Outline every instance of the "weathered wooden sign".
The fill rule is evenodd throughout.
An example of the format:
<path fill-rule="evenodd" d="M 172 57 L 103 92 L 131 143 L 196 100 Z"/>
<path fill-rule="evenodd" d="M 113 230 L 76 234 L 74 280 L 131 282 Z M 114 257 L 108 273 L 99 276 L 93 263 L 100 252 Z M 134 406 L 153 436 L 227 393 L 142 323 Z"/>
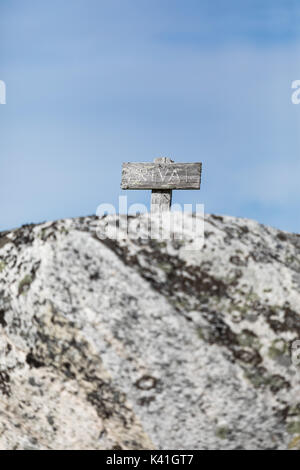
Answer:
<path fill-rule="evenodd" d="M 153 163 L 124 163 L 122 170 L 122 179 L 121 188 L 125 190 L 152 190 L 151 211 L 167 210 L 171 207 L 172 193 L 172 189 L 181 190 L 185 189 L 192 190 L 200 190 L 202 165 L 201 163 L 175 163 L 169 158 L 161 157 L 163 158 L 156 158 Z"/>
<path fill-rule="evenodd" d="M 155 163 L 124 163 L 122 173 L 122 189 L 140 190 L 165 189 L 182 189 L 195 190 L 200 189 L 201 175 L 201 163 Z"/>

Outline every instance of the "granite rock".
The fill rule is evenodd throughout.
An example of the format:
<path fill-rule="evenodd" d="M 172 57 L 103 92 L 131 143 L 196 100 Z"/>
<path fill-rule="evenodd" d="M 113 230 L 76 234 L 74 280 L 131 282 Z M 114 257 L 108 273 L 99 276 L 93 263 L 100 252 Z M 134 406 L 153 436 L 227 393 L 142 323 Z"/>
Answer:
<path fill-rule="evenodd" d="M 0 449 L 296 449 L 300 447 L 300 367 L 292 356 L 292 348 L 300 338 L 300 236 L 279 231 L 250 220 L 208 215 L 205 219 L 205 236 L 202 248 L 195 246 L 195 233 L 187 228 L 182 239 L 163 240 L 123 235 L 117 239 L 102 236 L 109 226 L 124 227 L 125 216 L 88 217 L 27 226 L 0 235 Z M 136 228 L 142 225 L 145 215 L 130 219 Z"/>

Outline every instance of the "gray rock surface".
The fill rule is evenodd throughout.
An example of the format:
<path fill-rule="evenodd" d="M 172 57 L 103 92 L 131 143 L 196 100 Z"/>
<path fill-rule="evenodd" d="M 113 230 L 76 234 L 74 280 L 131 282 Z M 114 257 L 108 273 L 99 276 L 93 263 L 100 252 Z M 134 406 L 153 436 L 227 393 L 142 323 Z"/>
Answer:
<path fill-rule="evenodd" d="M 300 368 L 291 359 L 291 345 L 300 338 L 300 237 L 260 225 L 255 221 L 210 215 L 206 217 L 204 247 L 200 250 L 193 249 L 194 234 L 186 230 L 184 240 L 99 239 L 106 223 L 113 223 L 115 219 L 90 217 L 29 226 L 10 232 L 0 234 L 0 449 L 277 449 L 298 448 L 300 441 Z M 139 223 L 145 216 L 139 216 L 134 222 Z"/>

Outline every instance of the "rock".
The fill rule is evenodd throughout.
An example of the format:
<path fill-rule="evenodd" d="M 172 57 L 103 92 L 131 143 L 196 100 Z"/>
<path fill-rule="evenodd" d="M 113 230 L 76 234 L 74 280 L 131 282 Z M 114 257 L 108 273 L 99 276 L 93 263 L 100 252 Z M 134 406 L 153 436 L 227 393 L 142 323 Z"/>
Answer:
<path fill-rule="evenodd" d="M 183 240 L 146 240 L 133 237 L 121 239 L 100 239 L 106 225 L 124 224 L 124 216 L 103 218 L 91 217 L 27 226 L 0 235 L 0 449 L 291 449 L 300 447 L 300 368 L 291 359 L 291 347 L 300 337 L 300 236 L 281 232 L 249 220 L 210 215 L 206 217 L 204 247 L 200 250 L 193 249 L 194 233 L 187 231 Z M 145 216 L 139 216 L 131 221 L 139 225 Z"/>

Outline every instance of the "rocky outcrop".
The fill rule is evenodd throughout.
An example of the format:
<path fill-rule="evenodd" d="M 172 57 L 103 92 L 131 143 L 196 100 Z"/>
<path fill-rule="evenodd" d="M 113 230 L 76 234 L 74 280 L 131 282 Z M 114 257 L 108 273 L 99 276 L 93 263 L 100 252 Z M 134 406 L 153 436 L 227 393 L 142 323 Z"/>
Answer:
<path fill-rule="evenodd" d="M 206 217 L 204 246 L 201 250 L 193 249 L 194 235 L 186 230 L 183 240 L 147 240 L 140 238 L 103 239 L 99 235 L 107 223 L 113 223 L 116 219 L 91 217 L 23 227 L 0 235 L 0 449 L 277 449 L 298 448 L 300 444 L 300 367 L 291 358 L 291 347 L 300 337 L 300 237 L 260 225 L 253 221 L 211 215 Z M 139 223 L 145 216 L 139 216 L 134 222 Z"/>

